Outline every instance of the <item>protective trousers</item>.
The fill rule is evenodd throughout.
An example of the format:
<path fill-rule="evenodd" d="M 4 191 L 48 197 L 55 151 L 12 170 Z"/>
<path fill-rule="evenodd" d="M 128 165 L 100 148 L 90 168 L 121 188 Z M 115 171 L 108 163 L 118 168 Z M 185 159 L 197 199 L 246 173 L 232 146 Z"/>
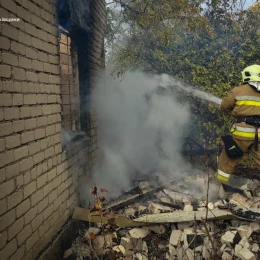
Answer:
<path fill-rule="evenodd" d="M 223 149 L 218 162 L 218 171 L 216 176 L 218 180 L 224 182 L 228 182 L 230 178 L 230 175 L 233 173 L 236 166 L 242 159 L 242 157 L 238 158 L 229 158 L 225 150 L 226 149 Z M 254 151 L 254 140 L 242 140 L 238 139 L 234 136 L 233 135 L 233 139 L 243 152 L 248 152 L 250 156 L 258 167 L 260 167 L 260 141 L 258 144 L 258 151 Z"/>

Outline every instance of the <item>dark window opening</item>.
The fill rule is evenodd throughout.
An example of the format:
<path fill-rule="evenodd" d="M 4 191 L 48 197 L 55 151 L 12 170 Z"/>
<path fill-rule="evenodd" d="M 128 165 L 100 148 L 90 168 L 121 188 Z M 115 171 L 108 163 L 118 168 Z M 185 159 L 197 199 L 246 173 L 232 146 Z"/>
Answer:
<path fill-rule="evenodd" d="M 89 88 L 90 84 L 89 53 L 91 38 L 91 30 L 90 26 L 91 21 L 90 0 L 84 2 L 76 0 L 57 0 L 56 4 L 57 8 L 57 17 L 60 31 L 59 32 L 60 61 L 61 73 L 61 102 L 62 110 L 61 114 L 62 118 L 62 142 L 63 146 L 80 136 L 87 135 L 88 131 L 90 116 L 89 109 L 90 111 L 90 90 Z"/>
<path fill-rule="evenodd" d="M 59 40 L 60 52 L 61 81 L 61 100 L 62 110 L 61 114 L 62 120 L 62 126 L 64 129 L 68 129 L 72 131 L 80 130 L 80 129 L 79 94 L 78 71 L 77 54 L 75 50 L 72 46 L 71 39 L 68 34 L 64 31 L 60 30 Z"/>

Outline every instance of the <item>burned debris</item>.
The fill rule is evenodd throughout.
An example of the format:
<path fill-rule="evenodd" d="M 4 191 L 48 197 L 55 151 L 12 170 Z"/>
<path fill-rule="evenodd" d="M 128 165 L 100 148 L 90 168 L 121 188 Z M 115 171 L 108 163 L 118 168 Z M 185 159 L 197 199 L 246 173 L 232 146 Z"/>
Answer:
<path fill-rule="evenodd" d="M 201 259 L 219 259 L 230 260 L 235 259 L 250 260 L 259 259 L 260 209 L 259 191 L 260 186 L 257 181 L 248 182 L 239 187 L 234 187 L 227 185 L 221 187 L 218 198 L 206 203 L 205 198 L 195 198 L 184 190 L 191 185 L 200 185 L 206 183 L 206 178 L 201 176 L 171 182 L 166 185 L 154 186 L 152 181 L 142 181 L 132 190 L 113 201 L 104 202 L 100 210 L 96 211 L 77 207 L 72 218 L 83 221 L 87 225 L 81 230 L 81 234 L 74 243 L 71 249 L 67 250 L 64 255 L 65 260 L 69 255 L 74 254 L 85 259 L 134 259 L 143 260 L 150 259 L 154 260 L 159 259 L 186 260 Z M 239 193 L 228 193 L 232 189 L 238 189 Z"/>

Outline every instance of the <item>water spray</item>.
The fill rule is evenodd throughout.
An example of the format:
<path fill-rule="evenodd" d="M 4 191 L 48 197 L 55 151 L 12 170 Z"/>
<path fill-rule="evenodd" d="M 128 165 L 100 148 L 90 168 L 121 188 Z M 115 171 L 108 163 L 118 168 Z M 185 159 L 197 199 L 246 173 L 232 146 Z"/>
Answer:
<path fill-rule="evenodd" d="M 167 89 L 171 87 L 180 89 L 188 93 L 190 93 L 199 98 L 215 104 L 219 106 L 221 103 L 221 99 L 213 95 L 208 93 L 191 87 L 192 86 L 186 85 L 185 85 L 181 82 L 177 80 L 172 78 L 168 75 L 164 74 L 162 74 L 160 78 L 160 86 L 167 88 Z"/>

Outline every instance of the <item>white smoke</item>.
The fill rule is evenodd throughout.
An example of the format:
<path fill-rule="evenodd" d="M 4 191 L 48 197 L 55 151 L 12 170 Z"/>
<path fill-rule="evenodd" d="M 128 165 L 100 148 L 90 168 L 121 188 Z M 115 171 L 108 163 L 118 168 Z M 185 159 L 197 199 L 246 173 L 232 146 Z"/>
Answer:
<path fill-rule="evenodd" d="M 148 173 L 154 171 L 170 173 L 161 177 L 169 180 L 181 175 L 182 169 L 185 169 L 185 165 L 180 154 L 181 144 L 190 118 L 190 114 L 188 108 L 179 103 L 172 95 L 159 95 L 156 91 L 159 85 L 160 80 L 160 76 L 148 76 L 140 72 L 128 72 L 123 79 L 115 79 L 107 77 L 97 84 L 93 97 L 93 101 L 98 115 L 99 125 L 99 149 L 102 153 L 101 160 L 91 174 L 91 180 L 86 181 L 91 185 L 95 185 L 108 189 L 110 196 L 118 196 L 121 191 L 125 191 L 130 188 L 133 177 L 137 172 Z M 84 186 L 83 190 L 88 192 L 90 187 Z M 81 196 L 86 196 L 85 191 Z"/>
<path fill-rule="evenodd" d="M 78 137 L 82 137 L 87 138 L 86 133 L 82 131 L 77 130 L 75 131 L 72 130 L 68 128 L 62 128 L 61 131 L 61 143 L 63 147 L 68 144 L 74 140 Z"/>

